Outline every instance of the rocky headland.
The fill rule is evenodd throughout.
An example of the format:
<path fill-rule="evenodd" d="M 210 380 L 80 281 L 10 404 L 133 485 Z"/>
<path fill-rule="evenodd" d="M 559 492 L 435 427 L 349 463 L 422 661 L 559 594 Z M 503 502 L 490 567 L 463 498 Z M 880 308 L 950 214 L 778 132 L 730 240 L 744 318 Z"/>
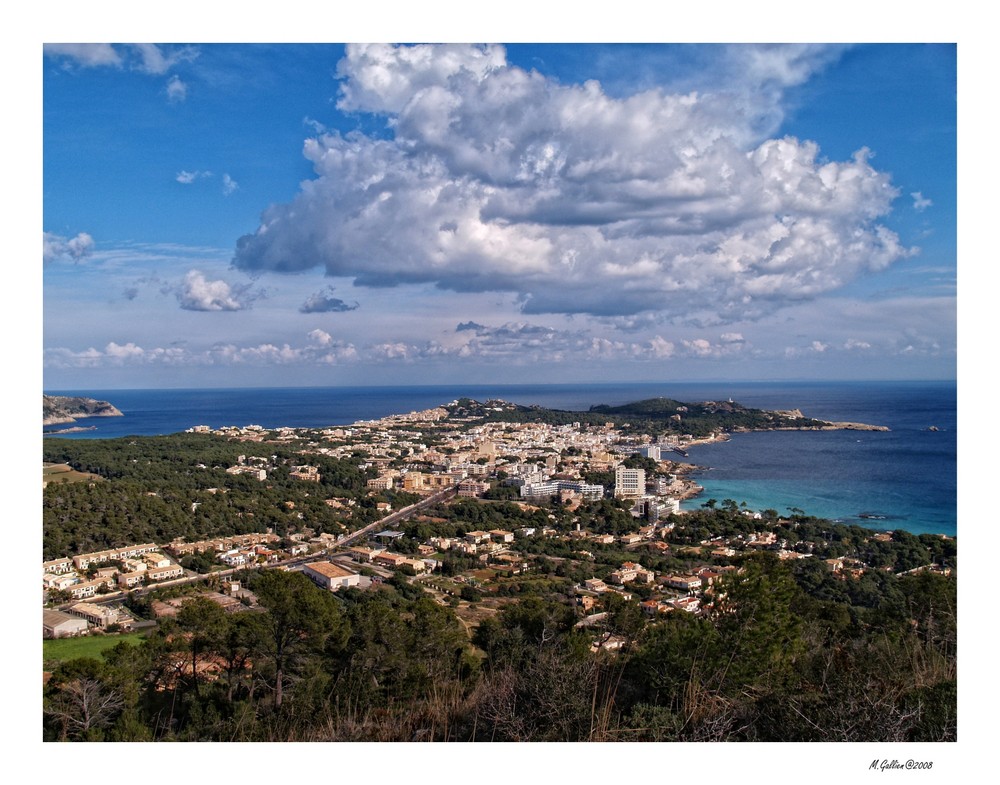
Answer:
<path fill-rule="evenodd" d="M 79 418 L 117 416 L 123 416 L 122 412 L 109 402 L 82 397 L 64 396 L 52 396 L 43 394 L 43 426 L 74 422 Z"/>
<path fill-rule="evenodd" d="M 806 424 L 799 425 L 787 424 L 775 426 L 774 430 L 849 430 L 889 432 L 890 428 L 886 426 L 852 422 L 839 422 L 811 420 Z M 806 420 L 805 416 L 799 409 L 774 411 L 774 414 L 793 420 Z"/>

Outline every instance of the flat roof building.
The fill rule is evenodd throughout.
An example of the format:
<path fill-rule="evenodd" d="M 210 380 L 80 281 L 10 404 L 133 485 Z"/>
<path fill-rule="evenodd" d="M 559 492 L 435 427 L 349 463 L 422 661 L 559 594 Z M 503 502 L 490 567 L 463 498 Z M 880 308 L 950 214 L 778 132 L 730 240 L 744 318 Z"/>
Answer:
<path fill-rule="evenodd" d="M 360 581 L 360 575 L 338 565 L 328 562 L 317 562 L 304 565 L 303 573 L 321 587 L 334 592 L 344 587 L 358 586 Z"/>
<path fill-rule="evenodd" d="M 69 637 L 86 633 L 88 626 L 87 620 L 58 610 L 47 609 L 43 611 L 43 638 L 58 638 Z"/>

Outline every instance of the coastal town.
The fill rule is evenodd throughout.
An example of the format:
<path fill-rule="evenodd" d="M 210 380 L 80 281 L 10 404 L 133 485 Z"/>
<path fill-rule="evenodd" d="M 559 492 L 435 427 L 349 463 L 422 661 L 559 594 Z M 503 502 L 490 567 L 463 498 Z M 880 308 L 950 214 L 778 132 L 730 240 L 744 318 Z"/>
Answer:
<path fill-rule="evenodd" d="M 244 447 L 224 475 L 265 486 L 281 473 L 298 489 L 323 488 L 321 461 L 355 462 L 365 485 L 354 494 L 322 498 L 322 523 L 291 500 L 283 501 L 293 525 L 202 539 L 124 545 L 95 552 L 67 554 L 43 562 L 44 638 L 139 629 L 176 612 L 186 597 L 206 596 L 230 611 L 254 606 L 254 596 L 244 587 L 247 571 L 274 569 L 301 572 L 325 591 L 372 590 L 395 578 L 417 586 L 473 626 L 529 592 L 554 592 L 576 611 L 580 627 L 591 632 L 593 647 L 612 650 L 624 642 L 605 628 L 609 598 L 636 605 L 650 621 L 675 612 L 699 614 L 716 601 L 719 582 L 739 572 L 741 556 L 766 551 L 781 560 L 813 560 L 839 581 L 857 581 L 869 572 L 951 571 L 950 565 L 929 560 L 914 565 L 869 561 L 858 547 L 831 547 L 829 531 L 817 539 L 789 534 L 807 526 L 804 516 L 781 516 L 774 510 L 750 510 L 732 500 L 709 500 L 685 513 L 680 505 L 702 491 L 690 475 L 694 466 L 673 460 L 693 444 L 728 439 L 722 430 L 699 436 L 641 431 L 613 422 L 520 422 L 497 419 L 515 408 L 502 401 L 477 402 L 464 400 L 431 409 L 323 429 L 193 426 L 188 433 Z M 143 619 L 130 608 L 130 597 L 152 593 L 163 596 L 151 604 L 155 620 Z M 893 542 L 905 533 L 869 531 L 863 537 L 872 547 Z M 226 486 L 211 486 L 204 491 L 216 497 L 229 493 Z M 699 512 L 717 511 L 718 531 Z M 194 473 L 220 469 L 197 462 Z M 268 454 L 273 446 L 292 458 Z M 191 512 L 204 503 L 191 499 Z"/>
<path fill-rule="evenodd" d="M 987 725 L 966 721 L 958 741 L 958 511 L 964 539 L 989 507 L 958 503 L 975 482 L 960 482 L 957 306 L 957 196 L 957 96 L 977 95 L 957 75 L 963 12 L 866 6 L 839 16 L 877 42 L 774 40 L 773 29 L 802 19 L 792 8 L 671 8 L 658 28 L 721 43 L 646 43 L 655 6 L 575 14 L 537 4 L 501 16 L 553 41 L 421 42 L 412 31 L 468 23 L 451 8 L 339 7 L 330 24 L 311 6 L 197 13 L 200 41 L 73 41 L 71 30 L 112 30 L 84 4 L 44 13 L 62 32 L 32 50 L 44 89 L 28 90 L 43 154 L 42 537 L 41 741 L 64 758 L 35 777 L 63 776 L 81 758 L 62 742 L 114 743 L 107 776 L 267 780 L 295 773 L 378 776 L 362 755 L 331 762 L 330 742 L 391 742 L 363 748 L 415 778 L 481 782 L 551 774 L 596 780 L 656 772 L 675 778 L 740 777 L 844 779 L 868 770 L 931 770 L 958 782 L 981 775 L 967 751 Z M 417 742 L 555 742 L 516 748 L 530 766 L 488 763 L 475 746 L 422 755 Z M 303 743 L 291 751 L 197 748 L 189 767 L 179 742 Z M 408 42 L 364 42 L 373 29 L 406 27 Z M 226 41 L 243 18 L 264 29 L 247 43 Z M 28 720 L 13 747 L 29 756 L 39 735 Z M 167 766 L 148 753 L 153 742 L 173 743 Z M 838 743 L 836 761 L 816 757 L 813 744 Z M 349 42 L 310 40 L 325 29 L 344 31 Z M 566 743 L 614 742 L 590 756 Z M 965 691 L 986 693 L 965 667 Z M 188 14 L 157 14 L 183 28 Z"/>

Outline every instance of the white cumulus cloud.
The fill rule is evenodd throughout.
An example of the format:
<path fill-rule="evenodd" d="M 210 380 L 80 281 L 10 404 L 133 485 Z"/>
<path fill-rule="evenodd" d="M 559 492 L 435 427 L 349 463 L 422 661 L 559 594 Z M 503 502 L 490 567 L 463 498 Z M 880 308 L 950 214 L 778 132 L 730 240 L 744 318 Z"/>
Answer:
<path fill-rule="evenodd" d="M 69 259 L 77 262 L 90 255 L 94 247 L 94 240 L 88 233 L 82 232 L 71 238 L 67 238 L 48 232 L 43 232 L 43 262 L 47 263 L 61 259 Z"/>
<path fill-rule="evenodd" d="M 105 66 L 120 67 L 123 61 L 121 56 L 110 43 L 53 43 L 44 45 L 43 51 L 46 56 L 64 59 L 82 67 L 98 67 Z"/>
<path fill-rule="evenodd" d="M 168 80 L 166 89 L 168 100 L 172 103 L 176 103 L 183 102 L 187 96 L 187 85 L 178 76 L 174 75 Z"/>
<path fill-rule="evenodd" d="M 198 55 L 198 50 L 193 46 L 171 47 L 166 48 L 160 45 L 145 43 L 131 44 L 133 50 L 138 56 L 138 61 L 135 66 L 137 70 L 153 75 L 162 75 L 181 62 L 194 60 Z"/>
<path fill-rule="evenodd" d="M 176 290 L 176 295 L 181 307 L 186 310 L 201 311 L 238 311 L 244 308 L 245 304 L 238 299 L 243 289 L 231 287 L 228 283 L 222 280 L 209 281 L 203 273 L 197 270 L 191 270 L 186 275 L 183 284 Z"/>
<path fill-rule="evenodd" d="M 126 65 L 132 70 L 151 75 L 162 75 L 178 64 L 196 59 L 200 53 L 196 47 L 188 46 L 171 47 L 147 43 L 139 43 L 127 45 L 114 45 L 107 43 L 50 43 L 44 45 L 43 51 L 46 56 L 62 60 L 73 65 L 86 68 L 108 66 L 121 68 Z"/>
<path fill-rule="evenodd" d="M 912 192 L 910 195 L 913 200 L 913 207 L 915 211 L 922 212 L 933 205 L 933 201 L 923 196 L 921 192 L 917 191 L 918 192 Z"/>
<path fill-rule="evenodd" d="M 329 275 L 353 277 L 357 285 L 380 286 L 425 282 L 456 291 L 506 291 L 518 294 L 523 313 L 587 313 L 613 317 L 656 311 L 676 317 L 711 311 L 719 322 L 763 315 L 785 304 L 831 292 L 868 271 L 882 269 L 909 253 L 895 234 L 877 222 L 898 195 L 888 174 L 874 169 L 864 148 L 847 161 L 827 161 L 815 143 L 790 137 L 761 138 L 761 130 L 774 124 L 746 111 L 748 96 L 778 112 L 784 88 L 802 83 L 833 51 L 819 47 L 729 47 L 730 58 L 745 65 L 733 90 L 670 92 L 657 88 L 618 98 L 607 95 L 599 83 L 564 84 L 508 64 L 503 47 L 445 46 L 350 46 L 338 67 L 341 109 L 387 115 L 392 137 L 329 133 L 307 140 L 303 151 L 316 172 L 293 203 L 268 208 L 256 233 L 240 238 L 233 263 L 240 269 L 294 272 L 321 265 Z"/>
<path fill-rule="evenodd" d="M 212 171 L 202 171 L 198 170 L 192 171 L 182 170 L 176 174 L 175 178 L 178 183 L 185 184 L 192 184 L 198 179 L 212 177 Z"/>
<path fill-rule="evenodd" d="M 95 368 L 143 365 L 195 366 L 218 365 L 235 365 L 278 366 L 323 364 L 328 365 L 351 363 L 358 360 L 357 348 L 349 342 L 338 340 L 320 330 L 307 334 L 308 343 L 297 347 L 288 343 L 265 343 L 241 346 L 231 343 L 222 343 L 198 350 L 177 346 L 145 348 L 131 341 L 120 344 L 112 341 L 102 349 L 90 347 L 80 352 L 63 347 L 44 349 L 44 365 L 53 368 Z"/>

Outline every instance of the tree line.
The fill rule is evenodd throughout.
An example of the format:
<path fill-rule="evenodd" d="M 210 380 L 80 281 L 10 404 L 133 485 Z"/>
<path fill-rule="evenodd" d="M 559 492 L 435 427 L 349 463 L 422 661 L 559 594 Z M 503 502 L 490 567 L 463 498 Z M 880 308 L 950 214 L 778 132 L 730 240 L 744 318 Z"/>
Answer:
<path fill-rule="evenodd" d="M 376 589 L 324 593 L 300 574 L 262 570 L 250 583 L 261 607 L 228 614 L 207 598 L 194 598 L 138 646 L 119 644 L 102 661 L 78 658 L 55 667 L 44 689 L 44 735 L 47 740 L 386 741 L 944 741 L 956 739 L 956 608 L 954 579 L 924 572 L 896 579 L 892 595 L 870 608 L 818 596 L 787 563 L 765 554 L 745 558 L 742 573 L 723 582 L 705 616 L 676 612 L 647 623 L 638 606 L 612 595 L 604 600 L 605 622 L 597 633 L 576 627 L 577 614 L 566 595 L 531 595 L 509 603 L 470 632 L 454 613 L 399 576 Z"/>
<path fill-rule="evenodd" d="M 360 469 L 361 458 L 340 460 L 320 455 L 303 456 L 289 447 L 272 444 L 236 442 L 206 434 L 179 434 L 168 436 L 96 440 L 43 440 L 43 459 L 104 477 L 107 481 L 51 484 L 43 491 L 43 560 L 141 542 L 165 543 L 179 537 L 190 541 L 272 529 L 282 536 L 307 526 L 317 533 L 341 533 L 377 520 L 376 503 L 381 500 L 396 501 L 391 491 L 377 497 L 368 495 L 365 482 L 375 473 Z M 225 473 L 242 456 L 265 458 L 270 467 L 264 483 L 250 476 Z M 307 463 L 318 466 L 322 480 L 316 484 L 291 478 L 290 466 Z M 336 510 L 324 502 L 333 496 L 355 499 L 357 504 L 349 510 Z"/>

